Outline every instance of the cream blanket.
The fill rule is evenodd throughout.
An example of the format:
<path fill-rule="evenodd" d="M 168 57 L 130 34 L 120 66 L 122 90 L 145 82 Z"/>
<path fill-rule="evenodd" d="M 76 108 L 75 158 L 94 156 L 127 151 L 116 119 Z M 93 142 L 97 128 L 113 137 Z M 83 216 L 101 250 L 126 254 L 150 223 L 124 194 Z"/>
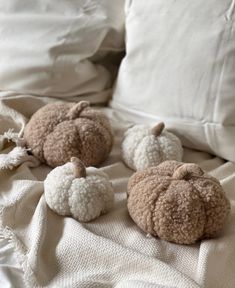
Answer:
<path fill-rule="evenodd" d="M 132 173 L 122 162 L 120 154 L 120 143 L 123 132 L 129 124 L 122 119 L 111 109 L 104 109 L 112 121 L 115 132 L 115 145 L 111 155 L 102 168 L 111 178 L 115 191 L 115 206 L 111 212 L 88 224 L 81 224 L 72 219 L 58 216 L 47 207 L 43 192 L 43 180 L 50 169 L 44 165 L 39 166 L 33 157 L 23 159 L 16 168 L 0 170 L 0 193 L 1 215 L 0 248 L 10 245 L 17 261 L 16 266 L 24 287 L 116 287 L 120 288 L 129 287 L 178 287 L 182 288 L 197 287 L 235 287 L 235 190 L 235 164 L 226 162 L 218 158 L 200 152 L 185 150 L 184 161 L 199 163 L 205 169 L 214 176 L 219 178 L 231 202 L 232 208 L 232 215 L 226 227 L 217 239 L 203 241 L 195 245 L 187 246 L 173 244 L 145 235 L 133 222 L 128 214 L 126 206 L 126 187 L 128 179 Z M 27 97 L 12 97 L 3 98 L 0 102 L 0 135 L 12 127 L 17 132 L 22 130 L 28 118 L 37 109 L 49 100 L 45 98 Z M 3 149 L 1 153 L 9 152 L 14 146 L 5 141 L 1 144 Z M 13 287 L 20 287 L 20 282 L 14 285 L 15 277 L 9 277 Z M 0 269 L 0 276 L 5 268 L 3 263 Z"/>

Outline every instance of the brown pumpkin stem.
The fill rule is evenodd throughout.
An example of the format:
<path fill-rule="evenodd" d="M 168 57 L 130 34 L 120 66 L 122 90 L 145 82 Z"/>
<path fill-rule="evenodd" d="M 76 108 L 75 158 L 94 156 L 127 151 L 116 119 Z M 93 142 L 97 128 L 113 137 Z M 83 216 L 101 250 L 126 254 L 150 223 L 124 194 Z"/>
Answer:
<path fill-rule="evenodd" d="M 184 164 L 178 168 L 177 168 L 173 174 L 173 179 L 180 180 L 184 179 L 191 176 L 199 177 L 203 175 L 204 173 L 202 169 L 197 165 L 192 163 L 186 163 L 188 164 Z"/>
<path fill-rule="evenodd" d="M 71 160 L 72 164 L 73 162 L 74 168 L 74 176 L 77 178 L 86 178 L 86 168 L 82 161 L 80 160 L 76 157 L 72 157 Z"/>
<path fill-rule="evenodd" d="M 90 106 L 90 103 L 87 101 L 79 101 L 81 102 L 77 103 L 69 110 L 68 115 L 69 119 L 71 119 L 71 120 L 76 118 L 79 117 L 80 113 L 86 108 Z"/>
<path fill-rule="evenodd" d="M 162 132 L 165 127 L 165 124 L 162 122 L 159 123 L 155 126 L 152 128 L 151 132 L 155 137 L 156 135 L 156 137 L 161 135 Z"/>

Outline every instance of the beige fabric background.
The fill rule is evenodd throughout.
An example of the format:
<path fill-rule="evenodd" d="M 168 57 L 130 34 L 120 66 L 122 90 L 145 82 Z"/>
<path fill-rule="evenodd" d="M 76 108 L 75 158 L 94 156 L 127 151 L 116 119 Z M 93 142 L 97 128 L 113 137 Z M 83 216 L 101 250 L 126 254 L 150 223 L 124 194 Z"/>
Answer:
<path fill-rule="evenodd" d="M 123 131 L 128 125 L 124 120 L 119 118 L 113 110 L 106 108 L 105 112 L 111 118 L 115 133 L 115 145 L 111 155 L 102 168 L 110 177 L 115 189 L 115 207 L 111 212 L 88 224 L 81 224 L 70 218 L 64 218 L 56 215 L 47 207 L 43 193 L 43 180 L 50 169 L 45 166 L 29 167 L 36 166 L 37 162 L 26 162 L 14 170 L 0 170 L 0 190 L 1 220 L 0 241 L 6 241 L 12 243 L 21 269 L 24 273 L 25 287 L 158 287 L 157 284 L 172 287 L 188 288 L 193 287 L 220 287 L 231 288 L 235 287 L 235 251 L 234 247 L 235 239 L 235 164 L 213 157 L 208 154 L 185 149 L 183 160 L 198 163 L 213 175 L 219 178 L 232 204 L 232 216 L 220 236 L 216 239 L 203 241 L 195 245 L 187 246 L 176 245 L 151 237 L 147 237 L 133 222 L 128 214 L 126 206 L 126 187 L 128 179 L 132 172 L 122 163 L 120 155 L 120 143 Z M 0 134 L 10 128 L 20 131 L 31 114 L 49 99 L 23 96 L 19 97 L 11 97 L 0 100 Z M 3 154 L 10 144 L 6 143 Z"/>
<path fill-rule="evenodd" d="M 146 1 L 137 0 L 127 1 L 126 14 L 126 55 L 122 62 L 120 67 L 112 105 L 127 115 L 131 115 L 137 120 L 148 122 L 163 120 L 171 130 L 179 136 L 186 147 L 208 152 L 228 160 L 235 162 L 235 108 L 234 104 L 235 98 L 235 31 L 234 27 L 235 11 L 235 1 L 231 0 L 177 0 L 150 0 Z"/>
<path fill-rule="evenodd" d="M 113 78 L 113 65 L 106 65 L 103 60 L 110 54 L 114 55 L 124 50 L 124 0 L 69 0 L 63 1 L 39 0 L 35 1 L 27 0 L 13 0 L 5 2 L 1 0 L 0 5 L 0 91 L 16 91 L 20 94 L 27 94 L 71 99 L 82 95 L 91 98 L 91 95 L 97 94 L 100 96 L 90 99 L 95 103 L 103 103 L 109 99 Z"/>

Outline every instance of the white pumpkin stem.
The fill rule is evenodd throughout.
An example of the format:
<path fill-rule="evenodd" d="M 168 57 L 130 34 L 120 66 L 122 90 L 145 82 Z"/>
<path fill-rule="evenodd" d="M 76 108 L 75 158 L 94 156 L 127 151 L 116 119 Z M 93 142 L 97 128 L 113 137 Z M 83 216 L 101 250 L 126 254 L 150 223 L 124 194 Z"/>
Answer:
<path fill-rule="evenodd" d="M 173 174 L 173 179 L 180 180 L 184 179 L 188 176 L 192 176 L 199 177 L 203 175 L 204 173 L 202 169 L 197 165 L 192 163 L 186 163 L 188 164 L 184 164 L 178 168 L 177 168 Z"/>
<path fill-rule="evenodd" d="M 76 157 L 72 157 L 71 160 L 72 164 L 73 162 L 74 168 L 74 176 L 77 178 L 86 178 L 86 168 L 82 161 L 80 160 Z"/>
<path fill-rule="evenodd" d="M 90 106 L 90 103 L 87 101 L 79 101 L 81 102 L 77 103 L 69 110 L 68 115 L 69 119 L 71 119 L 71 120 L 76 118 L 79 117 L 80 113 L 86 108 Z"/>
<path fill-rule="evenodd" d="M 151 132 L 154 136 L 158 137 L 156 136 L 160 136 L 165 127 L 165 124 L 162 122 L 159 123 L 155 126 L 152 128 Z"/>

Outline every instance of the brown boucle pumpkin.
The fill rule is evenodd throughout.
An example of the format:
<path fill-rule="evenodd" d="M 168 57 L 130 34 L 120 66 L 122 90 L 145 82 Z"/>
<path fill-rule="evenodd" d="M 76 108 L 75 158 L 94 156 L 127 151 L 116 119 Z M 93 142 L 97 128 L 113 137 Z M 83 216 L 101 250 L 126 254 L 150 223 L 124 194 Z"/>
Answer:
<path fill-rule="evenodd" d="M 175 161 L 166 161 L 155 167 L 152 167 L 142 171 L 136 172 L 130 179 L 128 183 L 128 200 L 127 204 L 130 215 L 137 225 L 144 231 L 165 240 L 181 244 L 191 244 L 203 238 L 210 238 L 216 236 L 223 226 L 230 212 L 230 204 L 218 180 L 207 174 L 196 164 L 186 164 Z"/>
<path fill-rule="evenodd" d="M 105 160 L 111 151 L 113 139 L 110 123 L 105 115 L 99 111 L 89 107 L 89 102 L 85 101 L 82 101 L 78 103 L 54 103 L 46 105 L 37 111 L 31 118 L 24 130 L 24 137 L 27 147 L 31 149 L 31 151 L 40 161 L 45 163 L 52 167 L 60 166 L 71 160 L 71 157 L 77 157 L 87 166 L 97 166 Z"/>

